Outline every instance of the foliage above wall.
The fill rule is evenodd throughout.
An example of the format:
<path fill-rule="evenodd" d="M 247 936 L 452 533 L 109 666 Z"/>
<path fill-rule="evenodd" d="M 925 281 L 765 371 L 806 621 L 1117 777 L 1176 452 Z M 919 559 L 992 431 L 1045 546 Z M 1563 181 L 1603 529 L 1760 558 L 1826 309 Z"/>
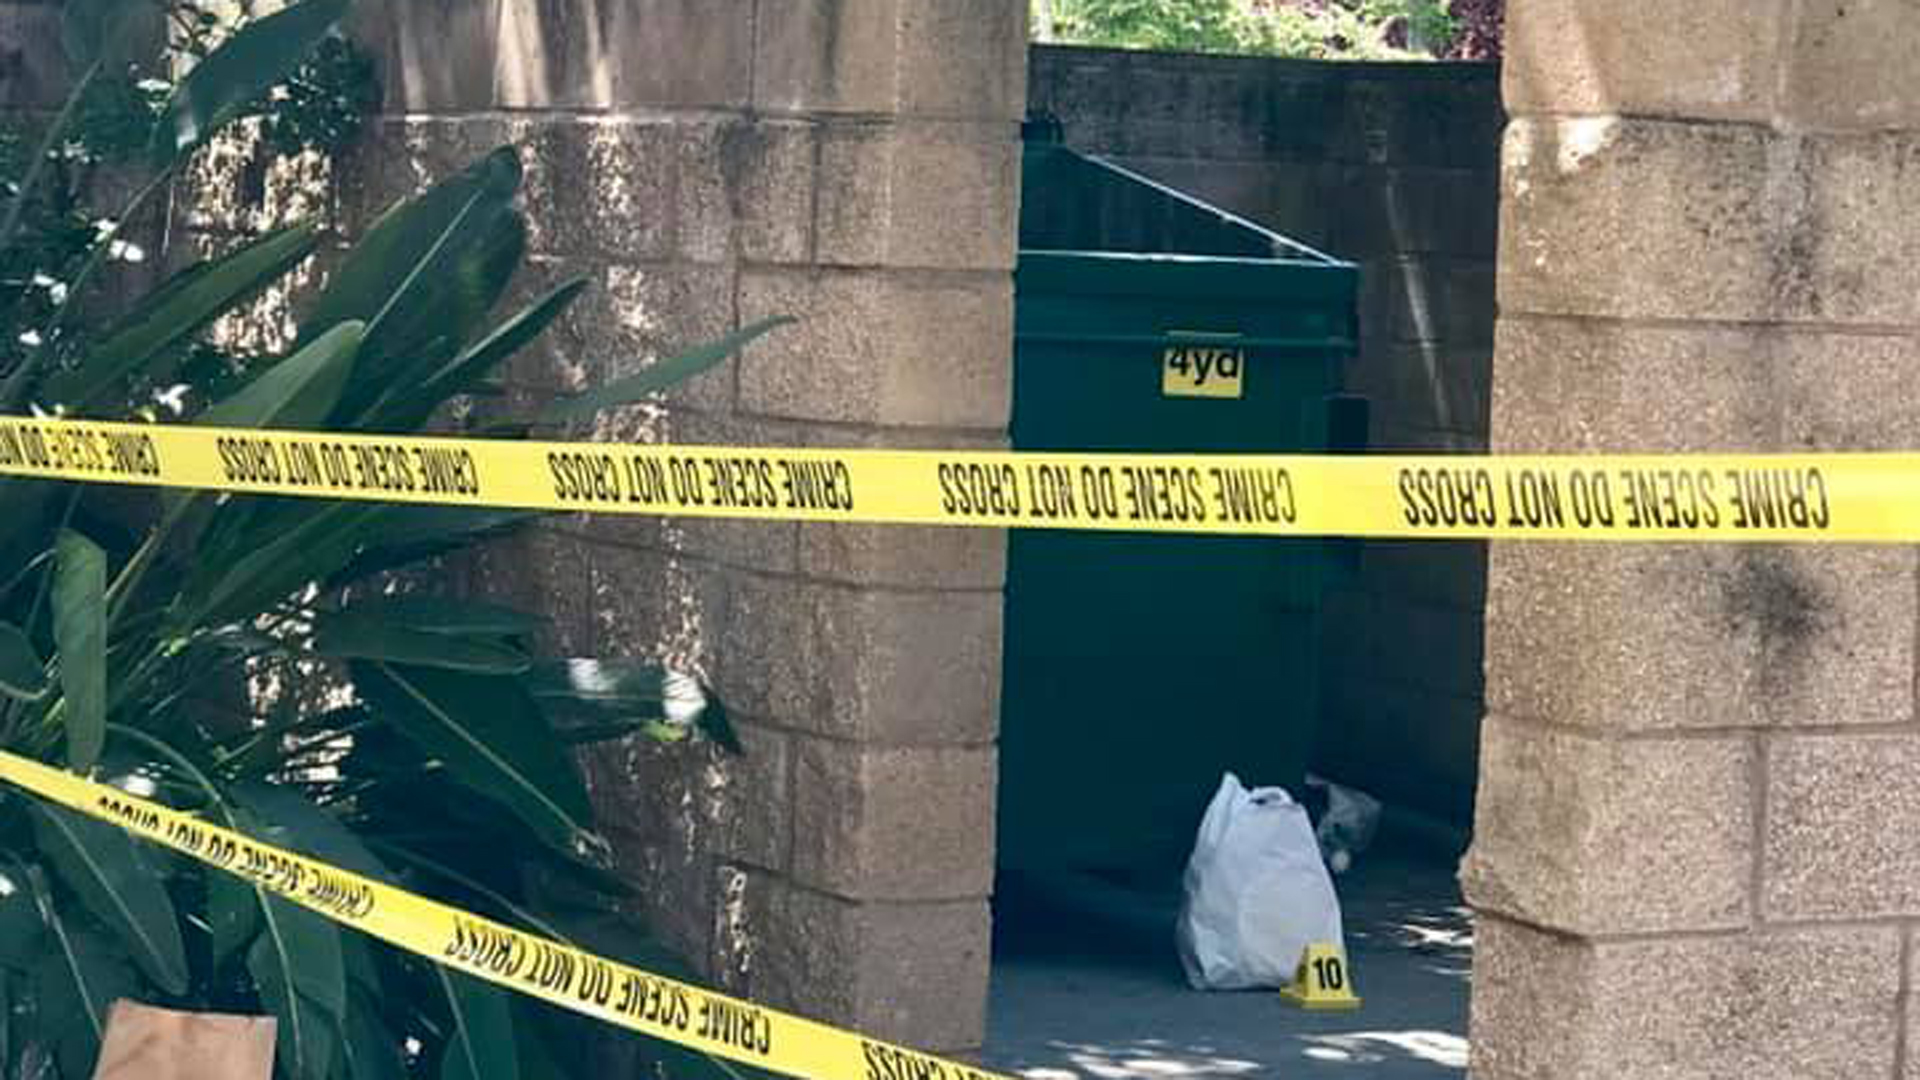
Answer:
<path fill-rule="evenodd" d="M 1038 41 L 1143 49 L 1257 55 L 1329 60 L 1497 59 L 1503 0 L 1033 0 L 1033 34 Z"/>

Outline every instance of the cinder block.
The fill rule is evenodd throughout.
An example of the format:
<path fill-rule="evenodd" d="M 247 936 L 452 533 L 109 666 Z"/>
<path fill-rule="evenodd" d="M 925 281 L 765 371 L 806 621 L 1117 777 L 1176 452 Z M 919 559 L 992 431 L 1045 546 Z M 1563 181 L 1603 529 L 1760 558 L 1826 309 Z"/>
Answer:
<path fill-rule="evenodd" d="M 802 572 L 819 579 L 856 585 L 978 591 L 1000 589 L 1004 584 L 1006 568 L 1005 535 L 1001 530 L 986 529 L 807 523 L 800 526 L 799 558 Z"/>
<path fill-rule="evenodd" d="M 643 734 L 595 746 L 583 754 L 597 815 L 610 832 L 658 853 L 702 854 L 768 871 L 784 871 L 791 851 L 790 737 L 741 718 L 734 725 L 744 748 L 737 756 L 705 742 L 664 745 Z"/>
<path fill-rule="evenodd" d="M 898 103 L 899 0 L 869 0 L 856 4 L 837 0 L 788 0 L 760 6 L 754 61 L 754 105 L 761 109 L 777 111 L 845 113 L 891 113 Z"/>
<path fill-rule="evenodd" d="M 549 527 L 529 526 L 478 547 L 472 557 L 469 588 L 475 595 L 543 616 L 539 643 L 544 654 L 567 657 L 599 655 L 590 606 L 592 550 L 573 537 Z M 548 526 L 578 527 L 579 515 L 569 515 L 548 521 Z"/>
<path fill-rule="evenodd" d="M 819 260 L 826 265 L 1012 270 L 1018 229 L 1019 152 L 1011 125 L 940 123 L 882 124 L 834 124 L 822 130 L 818 219 Z"/>
<path fill-rule="evenodd" d="M 1765 121 L 1772 119 L 1781 53 L 1782 0 L 1709 0 L 1677 6 L 1656 0 L 1513 0 L 1507 7 L 1503 62 L 1506 104 L 1514 113 L 1617 114 Z"/>
<path fill-rule="evenodd" d="M 1461 872 L 1465 893 L 1476 909 L 1579 935 L 1732 929 L 1748 925 L 1752 843 L 1753 748 L 1745 737 L 1617 740 L 1585 736 L 1509 718 L 1496 711 L 1484 721 L 1474 843 Z"/>
<path fill-rule="evenodd" d="M 1522 117 L 1510 126 L 1504 151 L 1499 300 L 1501 312 L 1768 322 L 1779 317 L 1784 268 L 1793 257 L 1780 220 L 1778 136 L 1753 126 L 1686 124 L 1643 119 Z"/>
<path fill-rule="evenodd" d="M 937 1052 L 967 1052 L 982 1044 L 991 932 L 987 904 L 979 899 L 937 904 L 856 903 L 810 890 L 776 877 L 748 872 L 728 894 L 739 917 L 729 920 L 734 943 L 725 957 L 735 973 L 729 983 L 737 992 L 784 1009 Z"/>
<path fill-rule="evenodd" d="M 750 0 L 501 0 L 493 76 L 497 105 L 517 109 L 629 109 L 636 106 L 686 106 L 737 107 L 748 103 L 755 4 Z"/>
<path fill-rule="evenodd" d="M 1769 1080 L 1888 1075 L 1894 1070 L 1902 933 L 1895 927 L 1815 929 L 1585 944 L 1486 915 L 1477 922 L 1472 1010 L 1472 1075 L 1487 1080 L 1517 1080 L 1547 1076 L 1569 1080 L 1641 1080 L 1685 1076 Z"/>
<path fill-rule="evenodd" d="M 589 603 L 592 615 L 593 648 L 582 656 L 622 656 L 658 659 L 678 668 L 710 675 L 713 655 L 724 639 L 729 580 L 717 567 L 696 559 L 627 549 L 594 543 L 589 571 Z"/>
<path fill-rule="evenodd" d="M 1850 3 L 1839 0 L 1818 0 L 1797 5 L 1794 31 L 1787 54 L 1788 72 L 1781 112 L 1796 125 L 1817 130 L 1875 130 L 1920 128 L 1920 71 L 1910 61 L 1909 46 L 1920 37 L 1920 9 L 1904 3 Z"/>
<path fill-rule="evenodd" d="M 788 313 L 803 320 L 749 347 L 740 364 L 740 406 L 748 412 L 769 417 L 862 424 L 1003 430 L 1008 416 L 1011 383 L 1012 305 L 1010 276 L 1000 273 L 922 275 L 868 271 L 747 270 L 742 275 L 740 308 L 743 320 Z"/>
<path fill-rule="evenodd" d="M 802 736 L 794 744 L 794 837 L 793 870 L 796 882 L 854 900 L 944 900 L 986 897 L 991 891 L 994 867 L 994 795 L 998 757 L 992 748 L 883 748 Z"/>
<path fill-rule="evenodd" d="M 1911 548 L 1837 545 L 1833 547 L 1504 543 L 1493 546 L 1487 615 L 1487 700 L 1492 711 L 1611 731 L 1881 724 L 1910 718 L 1914 678 L 1916 565 Z"/>
<path fill-rule="evenodd" d="M 1016 122 L 1024 117 L 1027 105 L 1026 83 L 1028 5 L 1006 0 L 899 0 L 899 104 L 901 113 L 923 116 L 961 117 Z"/>
<path fill-rule="evenodd" d="M 507 145 L 520 145 L 529 209 L 535 219 L 547 216 L 536 207 L 537 182 L 550 152 L 543 146 L 535 153 L 534 127 L 527 121 L 509 122 L 489 117 L 442 119 L 423 117 L 375 119 L 346 151 L 337 166 L 342 221 L 350 232 L 362 230 L 400 200 L 408 198 L 472 165 L 494 149 Z M 530 223 L 530 233 L 539 234 L 539 220 Z"/>
<path fill-rule="evenodd" d="M 1762 879 L 1764 914 L 1772 919 L 1797 920 L 1910 915 L 1920 909 L 1920 793 L 1910 781 L 1920 763 L 1920 738 L 1910 735 L 1844 735 L 1783 737 L 1768 746 L 1765 860 Z M 1910 714 L 1886 719 L 1908 721 Z"/>
<path fill-rule="evenodd" d="M 873 745 L 980 746 L 991 742 L 997 729 L 1001 648 L 1000 599 L 997 594 L 867 592 L 809 585 L 742 574 L 733 581 L 725 641 L 717 649 L 716 680 L 736 709 L 795 728 Z"/>
<path fill-rule="evenodd" d="M 681 220 L 679 249 L 683 257 L 708 263 L 734 257 L 757 263 L 805 263 L 812 259 L 815 195 L 815 124 L 754 118 L 698 126 L 681 145 L 682 162 L 678 204 Z"/>
<path fill-rule="evenodd" d="M 1488 263 L 1441 255 L 1414 255 L 1406 257 L 1378 258 L 1363 264 L 1360 310 L 1363 346 L 1373 356 L 1396 345 L 1440 346 L 1476 350 L 1492 340 L 1495 325 L 1494 268 Z"/>
<path fill-rule="evenodd" d="M 72 76 L 62 44 L 62 10 L 59 5 L 12 0 L 0 4 L 0 110 L 58 110 L 70 89 Z"/>
<path fill-rule="evenodd" d="M 861 1030 L 947 1054 L 969 1055 L 983 1045 L 991 950 L 991 911 L 986 899 L 927 905 L 864 905 L 863 914 L 867 925 L 866 946 L 860 956 L 858 983 L 860 990 L 856 1026 Z"/>
<path fill-rule="evenodd" d="M 730 267 L 677 264 L 603 264 L 591 259 L 542 259 L 522 271 L 513 296 L 515 307 L 503 306 L 501 318 L 535 302 L 566 281 L 585 276 L 589 284 L 560 317 L 515 357 L 511 377 L 516 388 L 532 392 L 579 392 L 606 385 L 721 338 L 732 331 L 734 272 Z M 673 387 L 652 400 L 608 410 L 573 426 L 572 436 L 635 442 L 694 441 L 669 429 L 667 405 L 723 414 L 732 408 L 735 360 L 729 360 Z"/>
<path fill-rule="evenodd" d="M 500 0 L 422 0 L 418 2 L 356 5 L 349 24 L 353 38 L 373 54 L 382 86 L 382 112 L 396 114 L 482 112 L 494 106 L 494 82 L 499 44 Z"/>
<path fill-rule="evenodd" d="M 1920 284 L 1920 230 L 1903 226 L 1920 216 L 1920 188 L 1911 179 L 1920 172 L 1920 132 L 1806 138 L 1789 144 L 1780 169 L 1789 173 L 1782 186 L 1805 202 L 1793 204 L 1794 215 L 1783 224 L 1784 250 L 1778 260 L 1783 309 L 1791 317 L 1815 321 L 1913 326 L 1916 320 L 1911 301 Z M 1920 114 L 1920 94 L 1895 97 Z M 1920 22 L 1910 11 L 1908 21 Z"/>
<path fill-rule="evenodd" d="M 820 113 L 890 115 L 1018 121 L 1026 109 L 1026 48 L 1025 8 L 998 0 L 863 0 L 857 4 L 816 0 L 784 0 L 760 6 L 755 57 L 755 105 L 764 110 Z"/>
<path fill-rule="evenodd" d="M 591 119 L 578 116 L 512 120 L 508 129 L 515 144 L 524 146 L 523 200 L 529 221 L 529 249 L 537 253 L 575 258 L 590 256 L 626 262 L 659 261 L 677 254 L 679 231 L 693 214 L 678 202 L 685 142 L 701 133 L 700 125 Z"/>
<path fill-rule="evenodd" d="M 279 155 L 264 141 L 258 123 L 244 122 L 232 125 L 193 154 L 181 169 L 175 202 L 170 209 L 174 226 L 191 232 L 225 236 L 253 237 L 300 222 L 311 222 L 338 232 L 349 224 L 342 220 L 340 194 L 344 181 L 331 158 L 317 153 Z"/>
<path fill-rule="evenodd" d="M 596 537 L 619 544 L 690 557 L 727 567 L 777 574 L 794 574 L 798 568 L 798 524 L 790 521 L 634 517 L 608 515 L 591 519 L 590 529 Z M 810 445 L 810 439 L 790 427 L 701 412 L 686 407 L 669 410 L 659 425 L 663 441 L 685 446 L 786 447 Z M 703 377 L 728 386 L 731 372 L 722 367 Z"/>
<path fill-rule="evenodd" d="M 1327 152 L 1337 162 L 1350 165 L 1413 167 L 1482 168 L 1494 158 L 1502 120 L 1496 92 L 1487 73 L 1452 66 L 1417 69 L 1391 66 L 1381 69 L 1354 69 L 1339 81 Z"/>
<path fill-rule="evenodd" d="M 1493 391 L 1495 443 L 1506 453 L 1901 450 L 1920 439 L 1920 405 L 1905 390 L 1913 365 L 1920 360 L 1920 344 L 1905 336 L 1749 330 L 1712 327 L 1653 327 L 1528 318 L 1501 321 Z"/>
<path fill-rule="evenodd" d="M 1344 258 L 1356 260 L 1423 254 L 1454 255 L 1489 262 L 1494 258 L 1498 225 L 1499 179 L 1491 157 L 1477 169 L 1345 167 L 1328 190 L 1335 201 L 1338 223 L 1331 245 Z"/>
<path fill-rule="evenodd" d="M 645 884 L 626 904 L 665 945 L 690 962 L 704 967 L 712 954 L 715 917 L 714 860 L 706 849 L 690 841 L 689 834 L 679 830 L 671 816 L 634 823 L 603 817 L 602 828 L 614 851 L 613 873 L 623 881 Z"/>

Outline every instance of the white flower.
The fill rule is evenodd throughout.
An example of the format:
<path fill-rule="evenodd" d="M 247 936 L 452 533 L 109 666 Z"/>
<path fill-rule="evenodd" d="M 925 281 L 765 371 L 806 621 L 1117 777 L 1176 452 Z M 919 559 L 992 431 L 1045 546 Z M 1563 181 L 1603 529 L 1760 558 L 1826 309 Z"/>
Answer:
<path fill-rule="evenodd" d="M 43 344 L 43 339 L 39 332 L 34 330 L 29 330 L 22 333 L 18 336 L 18 342 L 31 348 L 37 348 Z"/>
<path fill-rule="evenodd" d="M 179 415 L 184 412 L 185 404 L 185 396 L 191 387 L 185 383 L 180 383 L 172 386 L 163 391 L 155 391 L 154 398 L 156 403 L 166 408 L 174 414 Z"/>
<path fill-rule="evenodd" d="M 143 92 L 153 94 L 166 93 L 172 91 L 172 84 L 165 80 L 157 78 L 150 77 L 137 82 L 136 87 Z"/>
<path fill-rule="evenodd" d="M 104 217 L 95 220 L 92 224 L 95 231 L 95 238 L 96 242 L 104 240 L 110 237 L 117 231 L 118 223 L 113 219 Z"/>
<path fill-rule="evenodd" d="M 145 252 L 141 247 L 130 242 L 116 239 L 112 243 L 108 250 L 108 258 L 137 264 L 145 260 Z"/>
<path fill-rule="evenodd" d="M 34 287 L 44 289 L 49 293 L 49 297 L 53 303 L 57 305 L 64 304 L 69 291 L 67 284 L 56 280 L 42 272 L 36 272 L 31 279 L 31 283 Z"/>

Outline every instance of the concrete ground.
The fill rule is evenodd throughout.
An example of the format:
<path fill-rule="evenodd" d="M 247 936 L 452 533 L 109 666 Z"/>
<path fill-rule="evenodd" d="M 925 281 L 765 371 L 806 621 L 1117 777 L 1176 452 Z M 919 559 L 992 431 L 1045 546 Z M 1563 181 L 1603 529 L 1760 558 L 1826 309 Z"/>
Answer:
<path fill-rule="evenodd" d="M 1449 861 L 1374 851 L 1336 882 L 1344 908 L 1351 970 L 1364 1007 L 1347 1013 L 1305 1013 L 1269 992 L 1199 993 L 1186 986 L 1173 945 L 1172 927 L 1178 903 L 1177 882 L 1096 889 L 1014 879 L 1003 881 L 996 911 L 996 940 L 985 1065 L 1038 1080 L 1151 1080 L 1258 1077 L 1429 1080 L 1464 1077 L 1471 932 Z"/>

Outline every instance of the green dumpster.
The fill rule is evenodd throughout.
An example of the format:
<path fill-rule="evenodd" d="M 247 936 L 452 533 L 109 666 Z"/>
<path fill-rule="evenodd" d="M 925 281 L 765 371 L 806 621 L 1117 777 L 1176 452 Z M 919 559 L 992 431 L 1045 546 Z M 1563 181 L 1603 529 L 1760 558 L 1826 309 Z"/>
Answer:
<path fill-rule="evenodd" d="M 1224 770 L 1250 783 L 1300 789 L 1319 712 L 1318 614 L 1325 583 L 1350 552 L 1339 541 L 1014 531 L 1008 540 L 998 828 L 1002 868 L 1136 869 L 1177 865 Z M 1102 161 L 1045 141 L 1028 141 L 1017 272 L 1013 445 L 1026 451 L 1299 452 L 1357 449 L 1365 436 L 1365 402 L 1339 394 L 1344 365 L 1356 350 L 1357 269 Z"/>

